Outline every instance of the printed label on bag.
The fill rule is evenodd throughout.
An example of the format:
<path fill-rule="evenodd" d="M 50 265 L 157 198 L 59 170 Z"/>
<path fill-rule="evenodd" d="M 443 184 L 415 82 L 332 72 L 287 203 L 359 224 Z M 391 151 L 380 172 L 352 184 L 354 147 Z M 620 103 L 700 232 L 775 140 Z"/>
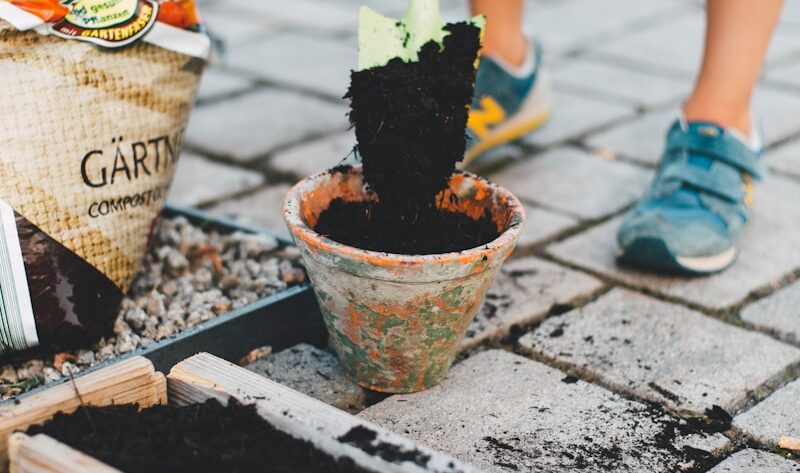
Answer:
<path fill-rule="evenodd" d="M 62 0 L 61 4 L 68 9 L 68 13 L 60 20 L 49 25 L 50 32 L 63 38 L 81 40 L 109 48 L 123 47 L 136 41 L 144 36 L 152 27 L 157 19 L 159 4 L 151 0 Z"/>
<path fill-rule="evenodd" d="M 0 19 L 8 22 L 17 29 L 23 31 L 34 30 L 42 34 L 57 36 L 64 39 L 88 42 L 101 47 L 110 49 L 121 48 L 141 40 L 172 51 L 206 60 L 210 52 L 211 44 L 203 26 L 201 17 L 195 0 L 0 0 Z"/>
<path fill-rule="evenodd" d="M 13 208 L 0 199 L 0 352 L 19 351 L 38 345 L 38 339 L 31 301 Z"/>

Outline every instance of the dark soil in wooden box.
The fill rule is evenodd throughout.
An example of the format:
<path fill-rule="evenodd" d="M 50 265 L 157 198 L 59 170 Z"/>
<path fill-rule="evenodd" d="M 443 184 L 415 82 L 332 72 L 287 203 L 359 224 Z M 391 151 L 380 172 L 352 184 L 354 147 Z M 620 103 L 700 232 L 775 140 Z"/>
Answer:
<path fill-rule="evenodd" d="M 226 408 L 214 399 L 204 403 L 185 407 L 157 406 L 137 412 L 138 407 L 134 405 L 103 407 L 83 407 L 71 415 L 59 414 L 45 425 L 30 427 L 28 435 L 43 433 L 126 473 L 150 473 L 159 472 L 182 473 L 329 473 L 365 473 L 369 471 L 359 467 L 348 457 L 335 458 L 317 449 L 309 442 L 295 438 L 277 429 L 257 414 L 254 405 L 242 405 L 232 400 Z"/>

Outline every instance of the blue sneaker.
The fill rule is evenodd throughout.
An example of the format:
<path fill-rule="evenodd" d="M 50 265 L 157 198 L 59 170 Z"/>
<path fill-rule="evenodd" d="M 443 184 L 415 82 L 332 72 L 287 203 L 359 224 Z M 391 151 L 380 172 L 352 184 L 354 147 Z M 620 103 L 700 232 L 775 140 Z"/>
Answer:
<path fill-rule="evenodd" d="M 712 123 L 676 121 L 668 131 L 665 151 L 655 178 L 645 196 L 626 218 L 616 237 L 622 252 L 620 262 L 650 269 L 697 274 L 711 274 L 725 269 L 733 263 L 737 254 L 737 242 L 741 230 L 747 222 L 753 195 L 753 179 L 760 179 L 763 173 L 760 160 L 761 150 L 754 150 L 734 134 Z"/>
<path fill-rule="evenodd" d="M 477 73 L 475 94 L 470 110 L 467 128 L 467 150 L 461 167 L 469 165 L 473 160 L 493 147 L 518 139 L 544 124 L 550 115 L 551 107 L 551 93 L 548 74 L 542 65 L 542 52 L 537 42 L 531 58 L 531 72 L 519 78 L 490 56 L 482 56 Z"/>

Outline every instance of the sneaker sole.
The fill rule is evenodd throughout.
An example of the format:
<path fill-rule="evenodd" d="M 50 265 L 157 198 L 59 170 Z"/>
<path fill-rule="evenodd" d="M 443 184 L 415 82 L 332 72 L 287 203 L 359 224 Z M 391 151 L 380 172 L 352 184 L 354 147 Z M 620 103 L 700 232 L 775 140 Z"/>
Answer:
<path fill-rule="evenodd" d="M 466 152 L 464 158 L 458 167 L 463 169 L 470 165 L 478 156 L 495 147 L 515 140 L 539 128 L 547 122 L 550 116 L 552 108 L 552 101 L 548 71 L 542 69 L 532 92 L 525 100 L 517 113 L 504 123 L 493 130 Z"/>
<path fill-rule="evenodd" d="M 707 275 L 717 273 L 726 269 L 733 264 L 738 254 L 737 248 L 734 246 L 718 254 L 705 257 L 688 257 L 674 255 L 662 240 L 657 238 L 638 238 L 619 256 L 619 261 L 634 266 L 654 270 L 685 273 L 697 275 Z"/>

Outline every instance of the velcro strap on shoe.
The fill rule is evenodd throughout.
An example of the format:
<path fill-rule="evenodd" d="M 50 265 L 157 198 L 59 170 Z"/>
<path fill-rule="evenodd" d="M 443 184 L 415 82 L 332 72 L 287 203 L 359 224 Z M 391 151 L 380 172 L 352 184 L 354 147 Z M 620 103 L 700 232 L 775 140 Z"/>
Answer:
<path fill-rule="evenodd" d="M 672 134 L 668 140 L 667 153 L 682 152 L 706 156 L 717 161 L 723 162 L 738 169 L 756 179 L 760 179 L 763 175 L 763 164 L 753 151 L 747 148 L 747 146 L 737 139 L 727 136 L 703 136 L 681 132 Z"/>
<path fill-rule="evenodd" d="M 740 203 L 745 196 L 746 192 L 742 187 L 740 182 L 724 182 L 725 178 L 721 174 L 705 169 L 690 165 L 686 162 L 679 161 L 668 165 L 659 175 L 659 182 L 663 184 L 676 181 L 688 185 L 697 190 L 704 193 L 710 193 L 732 203 Z"/>

